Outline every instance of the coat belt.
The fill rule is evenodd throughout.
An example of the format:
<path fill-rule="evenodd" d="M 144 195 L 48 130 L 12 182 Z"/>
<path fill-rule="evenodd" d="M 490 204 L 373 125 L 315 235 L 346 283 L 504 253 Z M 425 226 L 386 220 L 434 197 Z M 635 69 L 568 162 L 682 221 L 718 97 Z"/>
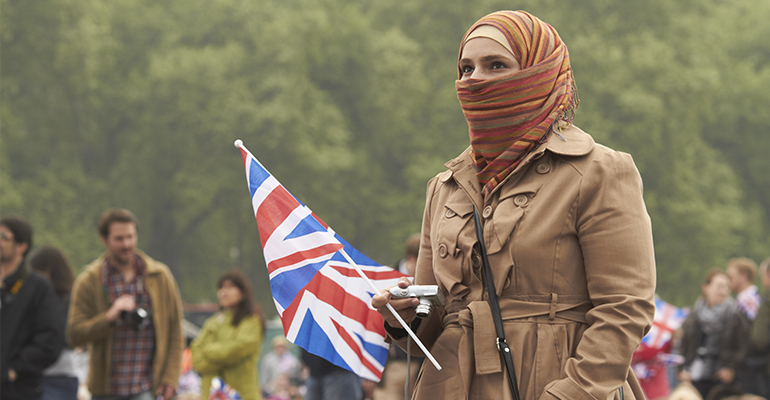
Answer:
<path fill-rule="evenodd" d="M 469 349 L 468 341 L 473 340 L 472 352 L 460 350 L 458 362 L 461 374 L 467 386 L 470 382 L 470 368 L 475 366 L 475 373 L 481 375 L 502 372 L 502 366 L 499 352 L 497 348 L 497 335 L 495 331 L 491 309 L 487 301 L 474 301 L 467 303 L 459 304 L 455 303 L 448 305 L 446 309 L 448 313 L 442 321 L 445 328 L 450 325 L 458 325 L 464 330 L 459 345 L 460 349 Z M 552 323 L 557 316 L 562 320 L 567 320 L 586 324 L 586 313 L 591 307 L 591 302 L 587 299 L 580 301 L 565 303 L 558 303 L 558 296 L 552 294 L 550 303 L 536 302 L 508 299 L 499 299 L 501 314 L 503 321 L 509 321 L 535 317 L 537 322 L 546 323 Z"/>

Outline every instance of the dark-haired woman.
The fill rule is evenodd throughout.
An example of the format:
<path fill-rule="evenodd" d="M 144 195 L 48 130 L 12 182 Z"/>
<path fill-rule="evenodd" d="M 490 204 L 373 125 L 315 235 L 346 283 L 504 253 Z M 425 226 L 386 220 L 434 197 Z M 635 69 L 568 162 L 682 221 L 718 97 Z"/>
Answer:
<path fill-rule="evenodd" d="M 193 366 L 201 376 L 201 400 L 208 399 L 212 379 L 217 376 L 238 392 L 244 400 L 262 400 L 257 367 L 265 328 L 263 315 L 254 302 L 250 283 L 242 272 L 234 270 L 224 274 L 219 280 L 217 295 L 221 311 L 206 320 L 198 337 L 192 342 L 192 352 Z"/>
<path fill-rule="evenodd" d="M 572 124 L 579 102 L 566 45 L 553 27 L 523 11 L 499 11 L 481 18 L 463 36 L 457 62 L 456 93 L 469 127 L 470 147 L 444 165 L 448 168 L 429 182 L 415 277 L 415 284 L 439 286 L 446 299 L 445 307 L 433 307 L 429 315 L 412 326 L 443 368 L 439 371 L 430 363 L 424 363 L 412 399 L 509 399 L 513 397 L 497 345 L 494 319 L 485 286 L 481 252 L 474 224 L 474 205 L 478 213 L 504 329 L 511 351 L 521 399 L 608 400 L 622 396 L 627 400 L 645 398 L 629 366 L 633 352 L 650 326 L 654 315 L 655 267 L 650 219 L 643 200 L 641 178 L 630 155 L 596 144 L 591 136 Z M 414 299 L 392 299 L 385 290 L 373 298 L 372 304 L 384 317 L 390 337 L 404 349 L 408 336 L 384 306 L 389 301 L 408 323 L 415 321 Z"/>
<path fill-rule="evenodd" d="M 705 280 L 701 287 L 702 297 L 697 300 L 693 309 L 683 324 L 680 350 L 686 361 L 680 367 L 679 379 L 693 384 L 703 398 L 707 398 L 710 391 L 719 384 L 732 384 L 735 377 L 735 371 L 747 350 L 747 344 L 744 339 L 748 333 L 749 322 L 738 309 L 735 300 L 730 296 L 731 281 L 726 272 L 715 268 L 708 271 Z"/>
<path fill-rule="evenodd" d="M 66 325 L 70 299 L 70 294 L 74 280 L 74 273 L 65 255 L 58 249 L 54 247 L 42 247 L 34 253 L 30 260 L 30 264 L 35 272 L 49 280 L 53 285 L 58 299 L 56 312 L 51 314 L 56 318 L 61 330 L 60 338 L 63 348 L 57 361 L 43 372 L 42 382 L 43 386 L 43 392 L 41 400 L 77 400 L 77 395 L 79 382 L 76 373 L 76 358 L 75 351 L 67 346 L 64 331 Z"/>

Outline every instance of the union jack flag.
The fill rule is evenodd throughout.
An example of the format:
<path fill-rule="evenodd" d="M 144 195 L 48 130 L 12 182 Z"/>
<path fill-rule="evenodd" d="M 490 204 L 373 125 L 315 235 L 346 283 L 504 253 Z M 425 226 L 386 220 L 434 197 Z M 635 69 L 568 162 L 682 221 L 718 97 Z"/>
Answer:
<path fill-rule="evenodd" d="M 314 354 L 370 380 L 380 381 L 388 351 L 382 317 L 371 306 L 372 291 L 341 252 L 346 252 L 378 289 L 395 285 L 403 274 L 389 267 L 381 265 L 368 258 L 351 246 L 282 186 L 240 142 L 235 145 L 241 149 L 249 189 L 269 276 L 272 295 L 287 339 Z"/>
<path fill-rule="evenodd" d="M 210 388 L 208 400 L 242 400 L 242 398 L 238 392 L 234 389 L 228 385 L 220 377 L 216 377 L 212 379 Z"/>
<path fill-rule="evenodd" d="M 688 311 L 676 307 L 656 297 L 655 300 L 655 313 L 652 327 L 645 337 L 643 338 L 641 343 L 651 348 L 659 349 L 668 342 L 672 338 L 673 334 L 682 324 L 688 315 Z"/>

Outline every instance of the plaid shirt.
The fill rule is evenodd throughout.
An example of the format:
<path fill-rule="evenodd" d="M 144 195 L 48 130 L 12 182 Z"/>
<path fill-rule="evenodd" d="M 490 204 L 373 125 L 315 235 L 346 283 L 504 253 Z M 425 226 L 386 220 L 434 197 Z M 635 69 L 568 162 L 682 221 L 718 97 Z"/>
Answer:
<path fill-rule="evenodd" d="M 737 302 L 740 310 L 751 322 L 756 318 L 761 301 L 761 297 L 759 294 L 756 285 L 752 285 L 745 289 L 737 295 Z"/>
<path fill-rule="evenodd" d="M 135 259 L 135 276 L 130 282 L 126 282 L 121 272 L 109 262 L 109 258 L 103 263 L 102 284 L 107 289 L 112 303 L 122 295 L 129 294 L 135 297 L 137 308 L 143 308 L 150 313 L 149 325 L 140 330 L 136 330 L 121 319 L 116 321 L 112 353 L 112 366 L 110 382 L 110 393 L 119 396 L 125 396 L 134 395 L 151 389 L 152 383 L 152 364 L 155 347 L 155 334 L 151 316 L 151 304 L 149 296 L 144 288 L 146 266 L 143 260 L 137 255 Z"/>

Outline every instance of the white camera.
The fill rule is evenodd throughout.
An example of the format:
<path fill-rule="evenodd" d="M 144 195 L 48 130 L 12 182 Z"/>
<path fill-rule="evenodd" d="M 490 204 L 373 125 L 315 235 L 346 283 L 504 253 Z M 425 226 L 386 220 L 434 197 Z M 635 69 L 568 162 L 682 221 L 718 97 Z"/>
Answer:
<path fill-rule="evenodd" d="M 392 288 L 389 290 L 391 297 L 395 299 L 412 298 L 417 297 L 420 301 L 415 310 L 416 316 L 420 318 L 427 317 L 433 304 L 444 305 L 445 301 L 443 294 L 439 289 L 437 285 L 410 285 L 409 287 L 403 288 L 397 286 Z"/>

